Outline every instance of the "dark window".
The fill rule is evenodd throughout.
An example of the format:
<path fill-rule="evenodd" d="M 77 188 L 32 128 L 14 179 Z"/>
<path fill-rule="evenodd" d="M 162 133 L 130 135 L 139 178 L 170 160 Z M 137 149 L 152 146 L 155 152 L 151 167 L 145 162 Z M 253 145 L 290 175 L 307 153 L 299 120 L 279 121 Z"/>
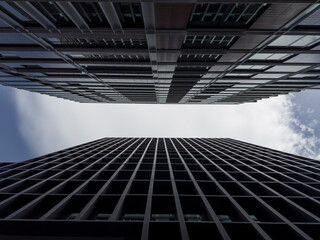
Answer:
<path fill-rule="evenodd" d="M 266 8 L 268 4 L 244 3 L 212 3 L 198 3 L 200 4 L 195 4 L 189 20 L 189 27 L 209 27 L 207 26 L 216 27 L 246 27 L 253 23 L 262 13 Z"/>

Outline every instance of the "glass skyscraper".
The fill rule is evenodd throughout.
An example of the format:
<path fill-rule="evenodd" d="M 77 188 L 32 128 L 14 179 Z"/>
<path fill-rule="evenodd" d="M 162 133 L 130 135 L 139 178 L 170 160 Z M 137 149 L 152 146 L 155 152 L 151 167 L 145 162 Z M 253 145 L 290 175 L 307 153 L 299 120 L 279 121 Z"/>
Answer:
<path fill-rule="evenodd" d="M 152 1 L 122 0 L 101 1 L 57 0 L 23 1 L 1 0 L 0 5 L 0 84 L 78 102 L 188 104 L 233 104 L 256 101 L 261 99 L 306 89 L 318 89 L 320 82 L 320 5 L 314 0 L 288 0 L 206 1 L 156 0 Z"/>

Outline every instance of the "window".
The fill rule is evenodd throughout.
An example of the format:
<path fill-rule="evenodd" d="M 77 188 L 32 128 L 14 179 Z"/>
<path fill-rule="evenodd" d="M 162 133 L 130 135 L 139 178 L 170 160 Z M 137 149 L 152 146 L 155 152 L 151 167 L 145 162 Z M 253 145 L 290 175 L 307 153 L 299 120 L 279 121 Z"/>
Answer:
<path fill-rule="evenodd" d="M 276 66 L 269 68 L 271 69 L 266 70 L 266 72 L 296 72 L 308 67 L 309 66 L 300 66 L 296 65 L 298 66 Z"/>
<path fill-rule="evenodd" d="M 268 4 L 262 4 L 240 3 L 234 3 L 222 4 L 218 3 L 210 4 L 198 3 L 200 4 L 195 4 L 189 19 L 189 26 L 223 26 L 244 27 L 250 25 L 266 8 Z"/>
<path fill-rule="evenodd" d="M 293 78 L 320 78 L 320 75 L 318 74 L 297 74 L 293 76 L 291 77 Z"/>
<path fill-rule="evenodd" d="M 146 39 L 140 38 L 68 38 L 65 37 L 61 38 L 46 38 L 47 41 L 55 45 L 80 46 L 88 46 L 92 47 L 96 46 L 107 47 L 114 47 L 121 48 L 119 47 L 142 48 L 146 48 L 147 44 Z M 77 54 L 71 54 L 74 55 L 79 55 Z"/>
<path fill-rule="evenodd" d="M 105 220 L 109 219 L 120 197 L 121 196 L 113 196 L 107 195 L 109 196 L 103 195 L 105 196 L 99 196 L 97 200 L 93 206 L 94 206 L 90 214 L 89 215 L 88 219 L 93 220 Z"/>
<path fill-rule="evenodd" d="M 152 218 L 150 218 L 154 221 L 172 221 L 176 219 L 176 215 L 174 214 L 152 214 Z"/>
<path fill-rule="evenodd" d="M 73 23 L 68 17 L 61 9 L 57 4 L 52 1 L 48 1 L 50 2 L 33 2 L 32 4 L 45 16 L 51 21 L 58 27 L 74 27 L 74 25 Z"/>
<path fill-rule="evenodd" d="M 203 221 L 203 219 L 201 215 L 197 214 L 184 214 L 184 217 L 186 221 L 199 222 Z"/>
<path fill-rule="evenodd" d="M 238 73 L 228 73 L 224 76 L 229 77 L 250 77 L 254 75 L 252 74 Z"/>
<path fill-rule="evenodd" d="M 71 57 L 75 59 L 80 58 L 97 59 L 116 60 L 125 60 L 123 59 L 130 60 L 145 60 L 145 61 L 149 60 L 148 56 L 147 55 L 149 54 L 139 55 L 134 54 L 132 55 L 128 55 L 124 54 L 120 55 L 110 54 L 111 55 L 103 54 L 70 54 L 70 58 Z"/>
<path fill-rule="evenodd" d="M 285 36 L 281 36 L 275 40 L 275 41 L 270 44 L 269 45 L 269 46 L 274 47 L 308 47 L 313 45 L 320 41 L 320 36 L 312 36 L 294 35 L 283 35 Z"/>
<path fill-rule="evenodd" d="M 277 79 L 275 78 L 280 78 L 286 75 L 284 74 L 258 74 L 253 77 L 255 78 L 268 78 L 266 79 L 270 78 Z"/>
<path fill-rule="evenodd" d="M 10 76 L 12 75 L 2 72 L 0 72 L 0 76 Z"/>
<path fill-rule="evenodd" d="M 104 14 L 103 14 L 101 9 L 98 4 L 99 3 L 91 2 L 75 2 L 73 4 L 77 10 L 81 15 L 90 27 L 98 27 L 109 28 L 109 24 L 105 18 Z"/>
<path fill-rule="evenodd" d="M 218 58 L 222 55 L 212 54 L 184 54 L 179 56 L 179 62 L 196 61 L 214 61 L 218 60 Z"/>
<path fill-rule="evenodd" d="M 240 65 L 238 66 L 234 69 L 249 70 L 263 70 L 269 67 L 266 65 Z"/>
<path fill-rule="evenodd" d="M 301 22 L 298 24 L 301 26 L 312 26 L 310 27 L 315 26 L 319 26 L 320 24 L 319 20 L 320 14 L 320 10 L 317 10 L 317 11 L 313 13 Z"/>
<path fill-rule="evenodd" d="M 151 219 L 154 221 L 170 221 L 177 220 L 175 204 L 174 198 L 170 196 L 153 196 L 152 199 L 152 207 L 151 212 L 152 214 Z"/>
<path fill-rule="evenodd" d="M 122 219 L 122 220 L 127 221 L 143 221 L 144 219 L 144 214 L 124 214 L 124 215 Z"/>
<path fill-rule="evenodd" d="M 122 27 L 127 28 L 132 28 L 130 27 L 139 28 L 144 26 L 142 15 L 142 12 L 141 7 L 139 3 L 117 3 L 119 4 L 115 4 L 116 9 L 118 13 L 118 15 L 122 24 Z"/>
<path fill-rule="evenodd" d="M 272 54 L 273 53 L 258 53 L 249 58 L 249 60 L 278 60 L 280 61 L 285 59 L 291 56 L 293 54 L 280 54 L 276 53 Z"/>
<path fill-rule="evenodd" d="M 237 38 L 234 36 L 218 36 L 212 35 L 214 36 L 204 35 L 186 35 L 183 42 L 182 48 L 202 48 L 200 47 L 206 48 L 204 47 L 213 48 L 225 48 L 229 47 L 234 43 Z"/>
<path fill-rule="evenodd" d="M 228 222 L 232 222 L 232 221 L 228 215 L 217 215 L 220 221 L 225 223 Z"/>
<path fill-rule="evenodd" d="M 249 215 L 250 218 L 257 222 L 259 222 L 258 218 L 254 215 Z"/>
<path fill-rule="evenodd" d="M 146 199 L 148 199 L 144 196 L 127 196 L 124 202 L 121 215 L 121 220 L 126 221 L 143 221 L 144 217 L 145 208 L 146 204 Z"/>

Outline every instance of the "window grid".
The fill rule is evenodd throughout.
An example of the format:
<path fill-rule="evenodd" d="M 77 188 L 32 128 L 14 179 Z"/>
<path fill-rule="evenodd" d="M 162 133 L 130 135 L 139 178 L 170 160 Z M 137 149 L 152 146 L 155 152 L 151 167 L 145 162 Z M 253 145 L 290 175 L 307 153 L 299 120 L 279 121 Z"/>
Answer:
<path fill-rule="evenodd" d="M 98 225 L 103 222 L 107 226 L 114 226 L 110 232 L 98 233 L 113 236 L 125 236 L 129 238 L 156 239 L 166 237 L 168 233 L 161 229 L 167 229 L 178 239 L 192 239 L 209 234 L 221 239 L 239 238 L 247 236 L 259 238 L 276 238 L 277 231 L 281 228 L 283 236 L 287 235 L 293 238 L 315 238 L 320 222 L 320 190 L 319 177 L 320 163 L 317 161 L 230 139 L 143 138 L 106 138 L 19 163 L 0 164 L 0 216 L 2 225 L 17 220 L 22 224 L 27 221 L 36 223 L 77 224 L 84 222 Z"/>

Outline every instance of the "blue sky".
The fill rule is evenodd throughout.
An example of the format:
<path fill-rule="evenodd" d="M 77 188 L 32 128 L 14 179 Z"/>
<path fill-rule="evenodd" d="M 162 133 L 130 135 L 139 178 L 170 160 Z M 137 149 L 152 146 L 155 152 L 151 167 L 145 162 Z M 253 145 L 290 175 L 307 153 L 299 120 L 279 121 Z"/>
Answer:
<path fill-rule="evenodd" d="M 275 97 L 257 102 L 232 106 L 228 105 L 169 105 L 83 104 L 7 87 L 0 86 L 0 107 L 1 111 L 0 140 L 1 161 L 5 162 L 20 161 L 100 138 L 109 136 L 166 137 L 229 137 L 280 150 L 314 158 L 320 159 L 320 122 L 320 111 L 318 105 L 320 98 L 319 90 L 309 90 L 298 93 L 283 96 Z"/>

